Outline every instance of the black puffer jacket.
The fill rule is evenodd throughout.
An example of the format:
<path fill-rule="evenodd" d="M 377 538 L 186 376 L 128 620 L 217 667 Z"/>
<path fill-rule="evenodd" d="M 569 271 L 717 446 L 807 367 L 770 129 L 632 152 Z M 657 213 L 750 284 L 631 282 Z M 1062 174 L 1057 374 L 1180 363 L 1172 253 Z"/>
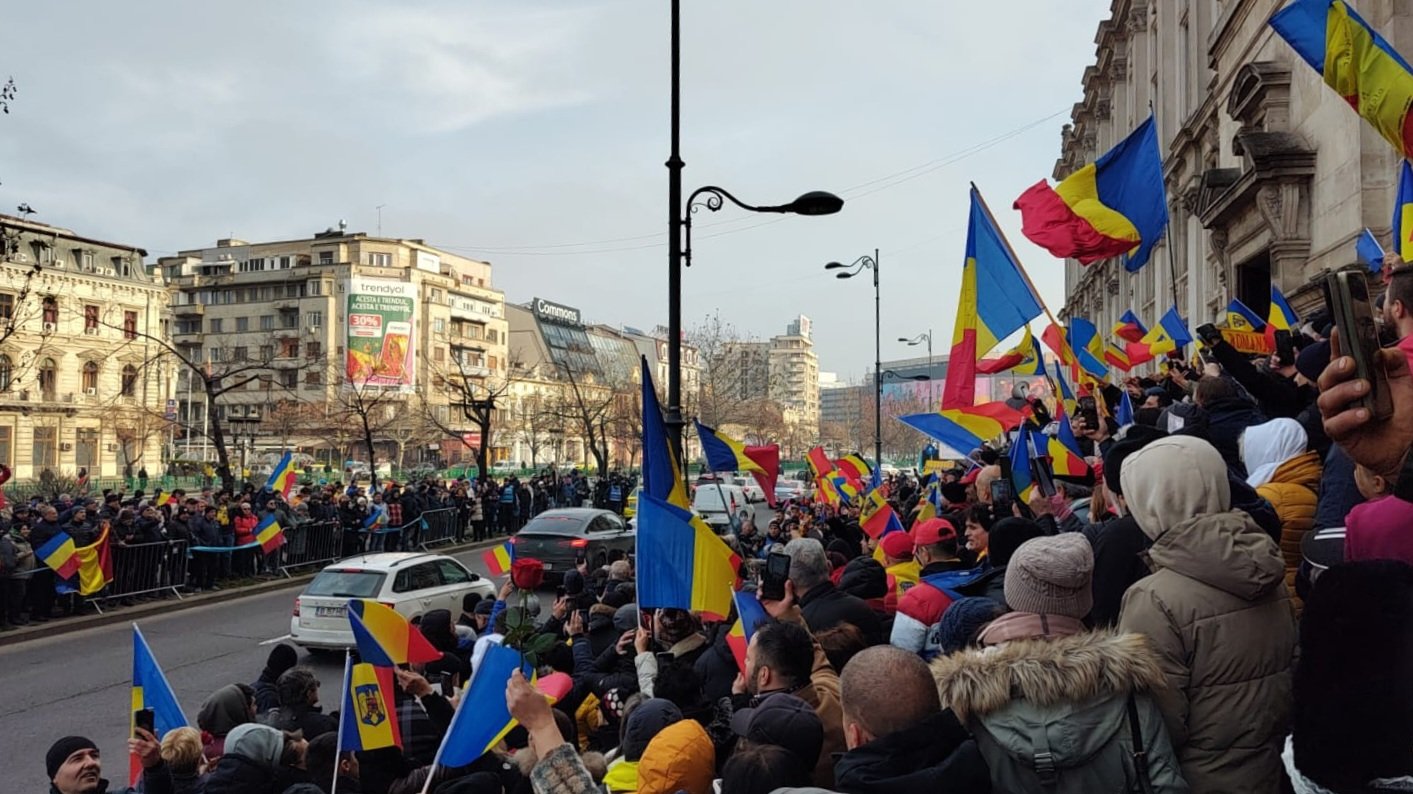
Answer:
<path fill-rule="evenodd" d="M 950 794 L 983 793 L 991 791 L 988 768 L 976 744 L 950 710 L 946 710 L 912 727 L 859 746 L 839 756 L 835 768 L 835 788 L 843 794 L 892 794 L 896 792 L 946 792 Z"/>
<path fill-rule="evenodd" d="M 825 581 L 799 596 L 799 602 L 808 627 L 813 632 L 817 633 L 846 622 L 855 625 L 861 632 L 868 645 L 879 644 L 886 641 L 879 615 L 858 597 L 840 591 L 832 583 Z"/>
<path fill-rule="evenodd" d="M 738 671 L 734 656 L 726 640 L 732 626 L 732 623 L 723 622 L 710 625 L 706 629 L 708 644 L 707 649 L 694 663 L 695 672 L 700 676 L 707 703 L 716 703 L 719 699 L 731 696 L 731 689 Z"/>
<path fill-rule="evenodd" d="M 879 562 L 871 557 L 861 556 L 848 561 L 837 585 L 839 591 L 865 600 L 887 597 L 887 572 Z"/>

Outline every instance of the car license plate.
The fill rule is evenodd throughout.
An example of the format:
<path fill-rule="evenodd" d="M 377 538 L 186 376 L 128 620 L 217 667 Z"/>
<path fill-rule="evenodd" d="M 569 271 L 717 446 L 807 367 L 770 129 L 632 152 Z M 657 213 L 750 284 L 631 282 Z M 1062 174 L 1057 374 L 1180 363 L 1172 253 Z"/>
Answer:
<path fill-rule="evenodd" d="M 543 566 L 546 571 L 553 570 L 553 565 L 550 563 L 546 562 Z"/>
<path fill-rule="evenodd" d="M 342 618 L 346 617 L 346 607 L 340 606 L 333 607 L 323 606 L 317 606 L 315 616 L 322 618 Z"/>

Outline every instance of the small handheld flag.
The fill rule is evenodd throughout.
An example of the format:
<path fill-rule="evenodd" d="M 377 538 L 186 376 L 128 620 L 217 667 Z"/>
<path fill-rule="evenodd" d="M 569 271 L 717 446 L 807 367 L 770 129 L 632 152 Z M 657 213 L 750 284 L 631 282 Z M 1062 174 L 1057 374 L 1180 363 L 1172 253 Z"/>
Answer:
<path fill-rule="evenodd" d="M 1368 268 L 1371 273 L 1379 272 L 1382 268 L 1385 252 L 1371 231 L 1366 227 L 1356 239 L 1356 255 Z M 1410 221 L 1413 221 L 1413 212 L 1410 212 Z M 1395 222 L 1396 224 L 1398 215 L 1396 210 Z M 1406 160 L 1403 167 L 1407 167 Z"/>
<path fill-rule="evenodd" d="M 76 553 L 76 548 L 72 537 L 62 531 L 60 531 L 35 551 L 37 556 L 62 579 L 72 578 L 79 568 L 79 559 Z"/>
<path fill-rule="evenodd" d="M 772 621 L 758 599 L 755 593 L 737 590 L 733 595 L 738 616 L 726 638 L 729 647 L 742 674 L 746 674 L 746 652 L 751 638 L 759 625 Z"/>
<path fill-rule="evenodd" d="M 155 735 L 160 740 L 167 732 L 189 724 L 165 675 L 158 664 L 139 627 L 133 623 L 133 659 L 131 693 L 131 711 L 129 735 L 133 735 L 135 713 L 144 709 L 151 709 L 154 714 Z M 130 764 L 130 785 L 135 785 L 142 769 L 140 761 L 136 756 L 132 756 Z"/>
<path fill-rule="evenodd" d="M 284 538 L 282 528 L 276 519 L 275 514 L 272 513 L 263 517 L 256 528 L 256 539 L 260 544 L 264 554 L 270 554 L 284 544 Z"/>
<path fill-rule="evenodd" d="M 348 602 L 347 613 L 360 657 L 364 662 L 383 667 L 431 662 L 442 659 L 442 653 L 432 646 L 417 627 L 412 626 L 405 617 L 390 607 L 368 599 L 353 599 Z"/>
<path fill-rule="evenodd" d="M 402 745 L 399 722 L 393 699 L 394 673 L 391 667 L 378 667 L 365 662 L 353 665 L 351 656 L 347 656 L 343 684 L 343 706 L 340 714 L 339 751 L 365 751 Z"/>
<path fill-rule="evenodd" d="M 279 461 L 273 469 L 265 485 L 265 489 L 273 493 L 279 493 L 283 499 L 288 500 L 290 492 L 295 482 L 295 475 L 291 452 L 287 450 L 283 454 Z"/>
<path fill-rule="evenodd" d="M 482 559 L 492 576 L 501 576 L 509 574 L 515 559 L 514 546 L 507 542 L 496 546 L 483 552 Z"/>
<path fill-rule="evenodd" d="M 469 683 L 438 751 L 434 766 L 461 767 L 474 762 L 501 741 L 516 724 L 509 711 L 506 699 L 506 689 L 512 673 L 518 668 L 530 680 L 534 669 L 524 662 L 518 650 L 498 644 L 490 644 Z"/>
<path fill-rule="evenodd" d="M 1126 388 L 1122 394 L 1119 406 L 1117 410 L 1115 418 L 1120 427 L 1125 427 L 1135 423 L 1133 406 L 1130 397 L 1129 393 Z"/>

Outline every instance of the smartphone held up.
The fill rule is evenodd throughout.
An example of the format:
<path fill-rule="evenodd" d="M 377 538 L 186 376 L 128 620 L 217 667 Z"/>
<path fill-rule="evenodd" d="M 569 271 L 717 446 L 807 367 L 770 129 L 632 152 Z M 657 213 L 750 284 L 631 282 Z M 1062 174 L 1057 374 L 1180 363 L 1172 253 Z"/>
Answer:
<path fill-rule="evenodd" d="M 1365 380 L 1370 384 L 1369 394 L 1355 402 L 1358 406 L 1368 409 L 1374 418 L 1387 419 L 1393 415 L 1394 407 L 1385 369 L 1378 360 L 1380 344 L 1369 295 L 1367 279 L 1362 270 L 1350 269 L 1326 274 L 1323 283 L 1325 303 L 1338 331 L 1340 353 L 1353 359 L 1357 378 Z"/>

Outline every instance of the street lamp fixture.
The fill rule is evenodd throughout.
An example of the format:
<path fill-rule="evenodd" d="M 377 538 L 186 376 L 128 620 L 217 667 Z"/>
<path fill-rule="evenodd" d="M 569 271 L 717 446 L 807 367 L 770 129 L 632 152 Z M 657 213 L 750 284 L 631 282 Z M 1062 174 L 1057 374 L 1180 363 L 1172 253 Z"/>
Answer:
<path fill-rule="evenodd" d="M 683 429 L 685 422 L 681 410 L 681 359 L 682 337 L 681 310 L 681 267 L 690 267 L 692 262 L 692 216 L 702 209 L 717 213 L 727 201 L 749 212 L 811 216 L 822 216 L 837 213 L 843 206 L 843 199 L 826 191 L 808 191 L 787 204 L 758 206 L 744 202 L 723 188 L 715 186 L 704 186 L 692 192 L 686 200 L 686 213 L 678 215 L 675 200 L 680 194 L 680 159 L 677 155 L 676 122 L 676 2 L 674 2 L 674 123 L 673 156 L 669 161 L 670 177 L 670 199 L 673 203 L 670 245 L 667 402 L 665 422 L 673 447 L 673 453 L 681 464 L 683 473 L 687 471 L 683 454 Z"/>
<path fill-rule="evenodd" d="M 915 346 L 924 342 L 927 344 L 928 367 L 928 376 L 927 380 L 932 381 L 933 371 L 932 332 L 930 328 L 928 331 L 920 334 L 910 339 L 900 337 L 898 341 L 906 344 L 910 346 Z M 929 384 L 929 410 L 931 410 L 934 403 L 932 386 Z"/>
<path fill-rule="evenodd" d="M 848 266 L 836 261 L 827 263 L 824 267 L 828 271 L 842 271 L 835 274 L 837 279 L 848 279 L 860 274 L 866 269 L 872 271 L 875 296 L 875 374 L 874 380 L 875 398 L 875 465 L 882 466 L 881 409 L 881 326 L 879 279 L 879 252 L 876 248 L 873 256 L 864 255 L 859 257 Z"/>
<path fill-rule="evenodd" d="M 931 381 L 932 379 L 926 375 L 915 375 L 907 376 L 890 369 L 882 371 L 882 376 L 886 378 L 891 377 L 898 380 L 910 380 L 920 382 Z"/>

